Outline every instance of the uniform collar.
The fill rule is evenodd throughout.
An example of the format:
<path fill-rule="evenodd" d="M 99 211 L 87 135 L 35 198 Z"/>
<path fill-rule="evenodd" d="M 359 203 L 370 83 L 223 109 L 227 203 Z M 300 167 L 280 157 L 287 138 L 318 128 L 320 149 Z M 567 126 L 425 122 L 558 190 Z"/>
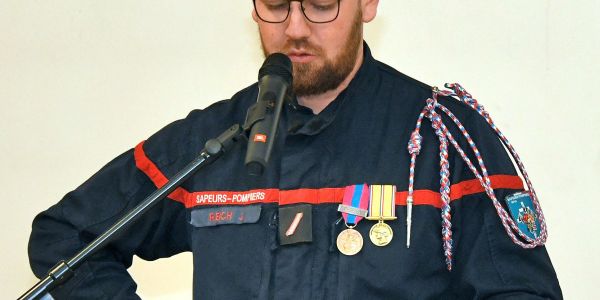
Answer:
<path fill-rule="evenodd" d="M 312 110 L 299 104 L 296 98 L 289 102 L 286 108 L 287 118 L 287 130 L 289 135 L 317 135 L 330 125 L 334 120 L 340 108 L 347 102 L 347 98 L 358 88 L 366 84 L 366 80 L 374 70 L 375 64 L 369 48 L 365 41 L 363 45 L 364 52 L 362 65 L 361 66 L 345 90 L 344 90 L 324 109 L 320 113 L 315 115 Z"/>

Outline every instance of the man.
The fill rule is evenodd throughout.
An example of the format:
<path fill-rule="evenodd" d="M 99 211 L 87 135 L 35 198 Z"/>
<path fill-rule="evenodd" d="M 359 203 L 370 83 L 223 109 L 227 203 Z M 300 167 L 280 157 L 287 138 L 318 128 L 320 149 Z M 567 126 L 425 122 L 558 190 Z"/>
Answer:
<path fill-rule="evenodd" d="M 410 158 L 405 146 L 432 89 L 375 60 L 362 38 L 362 26 L 376 17 L 378 0 L 255 0 L 252 16 L 258 25 L 264 54 L 283 52 L 292 59 L 294 70 L 294 94 L 298 97 L 286 105 L 271 162 L 261 177 L 248 176 L 243 165 L 245 145 L 236 145 L 227 155 L 193 177 L 144 216 L 123 235 L 83 265 L 71 280 L 51 293 L 56 299 L 135 299 L 135 283 L 126 271 L 134 255 L 151 260 L 191 250 L 194 254 L 194 299 L 547 299 L 561 299 L 561 291 L 545 248 L 524 249 L 511 242 L 487 196 L 471 184 L 474 178 L 457 152 L 450 152 L 454 196 L 452 204 L 453 255 L 451 272 L 443 254 L 439 202 L 439 145 L 434 131 L 422 129 L 423 143 L 415 176 L 415 206 L 412 213 L 411 244 L 407 249 L 406 208 L 401 199 L 392 200 L 407 190 Z M 173 123 L 114 160 L 65 198 L 35 219 L 29 248 L 32 269 L 40 277 L 58 260 L 70 257 L 194 158 L 207 139 L 217 136 L 233 123 L 243 123 L 247 109 L 257 100 L 257 84 L 239 91 L 233 98 L 190 113 L 185 119 Z M 439 100 L 455 113 L 477 143 L 500 200 L 523 187 L 495 134 L 480 116 L 449 98 Z M 373 220 L 348 220 L 349 216 L 363 215 L 365 198 L 371 201 L 369 216 L 376 216 L 375 206 L 379 204 L 381 214 Z M 335 243 L 348 228 L 356 231 L 345 242 Z M 359 206 L 347 201 L 346 193 L 361 200 Z M 366 238 L 373 227 L 376 233 L 373 243 Z M 338 211 L 340 202 L 355 209 Z M 383 207 L 391 202 L 392 209 L 384 213 Z"/>

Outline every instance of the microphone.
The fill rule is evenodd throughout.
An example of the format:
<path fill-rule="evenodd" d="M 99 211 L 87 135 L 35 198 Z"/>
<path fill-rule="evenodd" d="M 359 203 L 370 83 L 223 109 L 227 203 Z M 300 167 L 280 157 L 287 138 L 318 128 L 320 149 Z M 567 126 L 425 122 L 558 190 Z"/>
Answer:
<path fill-rule="evenodd" d="M 290 60 L 286 55 L 279 53 L 274 53 L 267 57 L 259 71 L 258 80 L 258 84 L 259 90 L 256 104 L 249 108 L 247 114 L 244 129 L 250 131 L 245 161 L 247 172 L 251 175 L 260 176 L 264 171 L 268 163 L 275 139 L 283 103 L 288 95 L 288 91 L 292 83 L 292 64 Z"/>

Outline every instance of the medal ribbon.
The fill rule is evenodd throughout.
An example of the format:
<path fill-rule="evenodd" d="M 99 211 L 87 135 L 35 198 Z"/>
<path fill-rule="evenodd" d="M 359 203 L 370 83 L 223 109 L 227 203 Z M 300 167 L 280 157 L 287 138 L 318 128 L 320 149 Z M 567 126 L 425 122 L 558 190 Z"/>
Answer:
<path fill-rule="evenodd" d="M 395 205 L 396 185 L 371 185 L 370 190 L 369 217 L 368 215 L 367 219 L 372 220 L 391 220 L 396 219 L 395 212 Z"/>
<path fill-rule="evenodd" d="M 345 190 L 342 205 L 367 211 L 369 203 L 369 188 L 366 183 L 361 185 L 346 186 Z M 343 220 L 348 224 L 357 225 L 364 217 L 346 212 L 342 212 Z"/>

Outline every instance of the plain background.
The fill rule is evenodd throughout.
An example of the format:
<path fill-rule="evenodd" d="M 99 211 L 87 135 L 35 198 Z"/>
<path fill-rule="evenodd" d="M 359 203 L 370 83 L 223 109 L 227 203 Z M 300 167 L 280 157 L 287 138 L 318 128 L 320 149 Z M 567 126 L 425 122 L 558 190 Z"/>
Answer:
<path fill-rule="evenodd" d="M 262 59 L 256 27 L 250 16 L 251 1 L 56 0 L 52 1 L 0 0 L 0 199 L 3 203 L 0 218 L 0 298 L 15 298 L 36 282 L 28 266 L 26 247 L 32 219 L 90 176 L 108 161 L 174 120 L 184 117 L 189 111 L 229 97 L 238 90 L 254 82 Z M 537 190 L 548 221 L 549 237 L 547 246 L 567 299 L 593 299 L 600 267 L 597 216 L 600 209 L 597 192 L 597 171 L 600 167 L 598 83 L 600 72 L 600 1 L 485 0 L 443 1 L 405 0 L 381 0 L 378 18 L 366 27 L 366 37 L 375 57 L 403 72 L 429 84 L 441 86 L 444 82 L 460 82 L 485 106 L 520 154 Z M 139 294 L 146 299 L 191 299 L 191 255 L 185 254 L 155 262 L 135 261 L 131 271 L 139 284 Z"/>

